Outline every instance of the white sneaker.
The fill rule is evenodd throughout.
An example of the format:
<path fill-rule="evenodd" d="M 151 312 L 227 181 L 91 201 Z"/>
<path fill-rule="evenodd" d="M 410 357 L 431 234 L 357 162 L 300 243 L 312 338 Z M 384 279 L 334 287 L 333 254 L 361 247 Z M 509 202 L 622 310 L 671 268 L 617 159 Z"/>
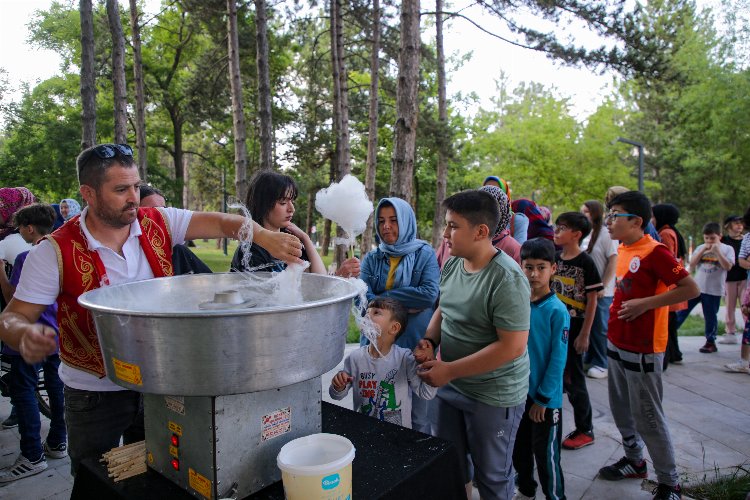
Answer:
<path fill-rule="evenodd" d="M 517 491 L 514 496 L 512 500 L 533 500 L 537 497 L 533 496 L 527 496 Z"/>
<path fill-rule="evenodd" d="M 586 375 L 590 378 L 598 379 L 602 379 L 607 378 L 608 374 L 608 370 L 597 366 L 593 366 L 587 371 Z"/>
<path fill-rule="evenodd" d="M 22 455 L 20 453 L 18 458 L 12 466 L 0 471 L 0 483 L 6 483 L 10 482 L 40 473 L 48 467 L 47 463 L 43 456 L 35 462 L 31 462 Z"/>
<path fill-rule="evenodd" d="M 750 361 L 741 359 L 738 361 L 733 363 L 729 363 L 724 365 L 727 370 L 731 372 L 746 373 L 750 373 Z"/>
<path fill-rule="evenodd" d="M 736 344 L 739 342 L 738 339 L 738 335 L 734 333 L 726 333 L 719 338 L 718 343 L 723 344 Z"/>
<path fill-rule="evenodd" d="M 47 458 L 60 459 L 64 458 L 68 456 L 67 447 L 67 443 L 62 443 L 54 447 L 49 446 L 48 442 L 46 440 L 43 444 L 43 452 Z"/>

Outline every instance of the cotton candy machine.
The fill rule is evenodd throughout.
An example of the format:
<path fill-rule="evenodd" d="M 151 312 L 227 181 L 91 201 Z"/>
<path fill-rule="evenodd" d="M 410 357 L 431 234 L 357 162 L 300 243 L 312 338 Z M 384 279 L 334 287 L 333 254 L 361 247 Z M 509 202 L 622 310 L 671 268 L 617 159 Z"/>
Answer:
<path fill-rule="evenodd" d="M 358 293 L 350 283 L 338 278 L 306 273 L 301 276 L 301 305 L 269 305 L 269 295 L 247 285 L 271 279 L 271 273 L 254 273 L 252 283 L 241 273 L 190 275 L 156 279 L 98 288 L 79 297 L 80 304 L 93 312 L 108 377 L 119 385 L 144 393 L 144 406 L 148 465 L 197 497 L 220 498 L 225 496 L 244 497 L 280 479 L 275 457 L 282 446 L 290 440 L 321 431 L 321 375 L 334 368 L 343 357 L 351 299 Z"/>

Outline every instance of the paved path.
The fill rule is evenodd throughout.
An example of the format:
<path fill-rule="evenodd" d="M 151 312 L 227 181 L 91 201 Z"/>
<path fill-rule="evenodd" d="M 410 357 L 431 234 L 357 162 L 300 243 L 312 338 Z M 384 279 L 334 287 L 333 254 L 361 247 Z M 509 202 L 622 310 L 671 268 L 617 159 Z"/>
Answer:
<path fill-rule="evenodd" d="M 685 356 L 684 364 L 671 366 L 664 376 L 664 404 L 674 439 L 679 470 L 684 482 L 693 482 L 715 477 L 715 471 L 730 472 L 735 465 L 750 464 L 750 375 L 727 373 L 722 368 L 723 364 L 738 358 L 739 346 L 719 345 L 720 351 L 715 354 L 699 354 L 698 349 L 703 342 L 702 337 L 680 337 L 680 343 Z M 611 416 L 607 394 L 607 380 L 587 380 L 593 407 L 596 443 L 592 446 L 576 451 L 563 450 L 562 459 L 568 499 L 651 499 L 650 486 L 643 487 L 640 480 L 627 480 L 614 483 L 596 479 L 597 469 L 620 458 L 623 454 L 618 435 Z M 9 500 L 68 499 L 72 486 L 68 459 L 60 460 L 49 460 L 49 469 L 41 474 L 0 487 L 0 499 Z M 18 454 L 18 430 L 0 430 L 0 467 L 6 467 L 12 464 Z M 564 411 L 564 428 L 571 431 L 573 416 L 566 399 Z M 0 402 L 0 418 L 7 416 L 10 405 L 4 397 Z M 328 401 L 327 388 L 333 372 L 323 376 L 323 394 Z M 43 417 L 43 436 L 47 433 L 48 423 Z M 649 463 L 650 479 L 654 479 L 653 469 Z M 350 400 L 341 403 L 351 406 Z"/>

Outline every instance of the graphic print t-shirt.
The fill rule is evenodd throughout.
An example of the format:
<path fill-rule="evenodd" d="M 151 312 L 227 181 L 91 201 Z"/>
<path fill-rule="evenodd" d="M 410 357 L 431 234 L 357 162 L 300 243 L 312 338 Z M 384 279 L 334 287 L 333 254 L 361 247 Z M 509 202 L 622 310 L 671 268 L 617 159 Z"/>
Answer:
<path fill-rule="evenodd" d="M 593 291 L 597 292 L 603 289 L 603 285 L 599 273 L 593 260 L 587 253 L 582 252 L 572 259 L 563 260 L 559 251 L 556 258 L 557 270 L 552 280 L 551 289 L 566 306 L 571 318 L 578 318 L 581 322 L 585 316 L 586 300 L 586 294 Z"/>
<path fill-rule="evenodd" d="M 732 247 L 723 243 L 719 243 L 710 251 L 703 253 L 696 268 L 695 277 L 696 282 L 699 286 L 702 293 L 717 296 L 723 296 L 725 292 L 725 283 L 727 275 L 727 271 L 722 267 L 716 254 L 720 252 L 730 263 L 734 264 L 735 260 L 735 253 Z M 701 251 L 706 245 L 702 244 L 695 249 L 695 253 Z"/>
<path fill-rule="evenodd" d="M 411 428 L 412 391 L 422 399 L 429 400 L 435 397 L 437 389 L 423 382 L 417 375 L 417 365 L 412 352 L 407 349 L 394 345 L 384 358 L 370 356 L 367 346 L 363 346 L 351 353 L 345 360 L 343 371 L 350 374 L 354 380 L 341 392 L 336 392 L 331 384 L 329 394 L 333 399 L 340 400 L 353 388 L 353 409 L 358 412 L 391 423 Z"/>

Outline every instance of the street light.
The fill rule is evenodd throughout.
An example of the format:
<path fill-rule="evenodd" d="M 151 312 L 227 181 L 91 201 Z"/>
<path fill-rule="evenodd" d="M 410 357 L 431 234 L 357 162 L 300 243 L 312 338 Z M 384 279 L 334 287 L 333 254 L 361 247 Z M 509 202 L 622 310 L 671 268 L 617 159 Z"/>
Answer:
<path fill-rule="evenodd" d="M 642 143 L 621 137 L 617 137 L 616 141 L 628 144 L 634 146 L 638 148 L 639 161 L 638 174 L 638 190 L 643 193 L 644 190 L 644 181 L 643 177 L 644 173 L 644 146 Z"/>

